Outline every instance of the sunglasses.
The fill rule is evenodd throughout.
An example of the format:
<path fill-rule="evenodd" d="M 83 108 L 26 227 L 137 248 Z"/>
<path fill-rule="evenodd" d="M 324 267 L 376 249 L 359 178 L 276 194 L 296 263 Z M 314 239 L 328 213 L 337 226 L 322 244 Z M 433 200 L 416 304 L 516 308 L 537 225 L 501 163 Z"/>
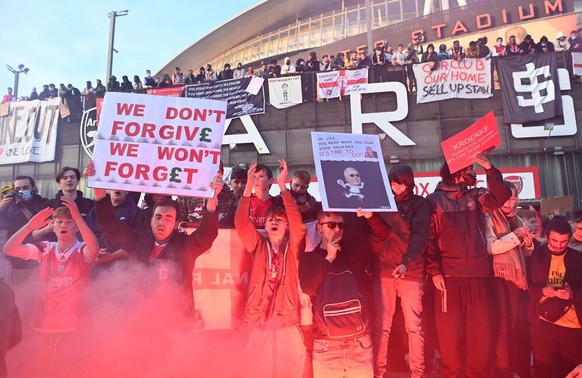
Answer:
<path fill-rule="evenodd" d="M 326 226 L 330 229 L 335 229 L 336 227 L 340 230 L 344 229 L 344 223 L 342 222 L 321 222 L 323 223 L 319 223 L 319 225 L 328 225 Z"/>
<path fill-rule="evenodd" d="M 353 173 L 348 175 L 351 177 L 360 177 L 360 175 L 359 174 L 355 174 Z"/>

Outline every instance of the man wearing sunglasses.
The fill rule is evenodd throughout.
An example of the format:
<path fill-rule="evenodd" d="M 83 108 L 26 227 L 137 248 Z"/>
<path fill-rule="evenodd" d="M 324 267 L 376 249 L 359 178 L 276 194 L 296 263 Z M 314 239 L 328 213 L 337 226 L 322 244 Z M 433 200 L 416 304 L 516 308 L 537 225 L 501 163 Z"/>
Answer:
<path fill-rule="evenodd" d="M 321 211 L 318 216 L 316 229 L 321 236 L 321 242 L 313 251 L 302 254 L 299 266 L 299 277 L 303 292 L 310 296 L 313 304 L 314 319 L 313 378 L 343 376 L 368 377 L 373 376 L 373 364 L 372 343 L 368 323 L 368 310 L 364 295 L 363 284 L 357 278 L 355 262 L 346 252 L 342 252 L 341 242 L 344 231 L 343 216 L 338 213 Z"/>

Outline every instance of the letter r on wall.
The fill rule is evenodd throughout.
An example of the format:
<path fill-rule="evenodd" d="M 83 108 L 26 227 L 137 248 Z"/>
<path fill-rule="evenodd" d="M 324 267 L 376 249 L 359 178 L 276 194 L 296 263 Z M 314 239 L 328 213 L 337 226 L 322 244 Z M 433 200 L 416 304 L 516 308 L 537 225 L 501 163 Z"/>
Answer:
<path fill-rule="evenodd" d="M 397 106 L 396 110 L 387 112 L 362 113 L 360 95 L 350 95 L 350 100 L 352 124 L 352 133 L 357 134 L 363 134 L 363 123 L 372 123 L 376 125 L 385 133 L 401 146 L 413 146 L 417 144 L 409 138 L 392 124 L 391 121 L 399 121 L 405 119 L 408 114 L 408 100 L 406 88 L 401 82 L 385 82 L 383 83 L 369 83 L 367 89 L 367 93 L 379 93 L 394 92 L 396 95 Z"/>

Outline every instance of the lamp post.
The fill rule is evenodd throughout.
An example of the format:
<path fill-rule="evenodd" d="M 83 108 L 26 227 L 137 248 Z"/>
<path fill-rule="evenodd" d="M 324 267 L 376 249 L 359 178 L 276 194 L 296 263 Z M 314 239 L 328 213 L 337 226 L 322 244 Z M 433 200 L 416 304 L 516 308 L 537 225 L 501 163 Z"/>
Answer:
<path fill-rule="evenodd" d="M 116 17 L 120 16 L 124 16 L 128 14 L 129 10 L 124 10 L 120 11 L 112 11 L 107 14 L 110 19 L 109 44 L 107 66 L 106 79 L 107 81 L 111 77 L 112 71 L 113 56 L 113 52 L 118 52 L 114 49 L 114 45 L 115 25 Z"/>
<path fill-rule="evenodd" d="M 15 77 L 14 80 L 13 96 L 17 99 L 18 99 L 18 95 L 19 77 L 20 73 L 25 73 L 26 75 L 29 71 L 29 68 L 25 67 L 25 65 L 24 64 L 20 64 L 19 66 L 18 64 L 18 69 L 15 69 L 8 65 L 6 65 L 8 70 L 13 73 Z"/>

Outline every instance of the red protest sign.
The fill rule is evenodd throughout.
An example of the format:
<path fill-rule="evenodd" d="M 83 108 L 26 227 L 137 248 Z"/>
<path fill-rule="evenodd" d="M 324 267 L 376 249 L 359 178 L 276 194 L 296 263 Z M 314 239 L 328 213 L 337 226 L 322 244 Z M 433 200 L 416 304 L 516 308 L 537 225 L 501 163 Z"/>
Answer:
<path fill-rule="evenodd" d="M 498 129 L 497 122 L 494 114 L 492 110 L 468 128 L 441 143 L 441 148 L 452 173 L 472 164 L 474 160 L 473 159 L 476 154 L 490 151 L 501 144 Z"/>

